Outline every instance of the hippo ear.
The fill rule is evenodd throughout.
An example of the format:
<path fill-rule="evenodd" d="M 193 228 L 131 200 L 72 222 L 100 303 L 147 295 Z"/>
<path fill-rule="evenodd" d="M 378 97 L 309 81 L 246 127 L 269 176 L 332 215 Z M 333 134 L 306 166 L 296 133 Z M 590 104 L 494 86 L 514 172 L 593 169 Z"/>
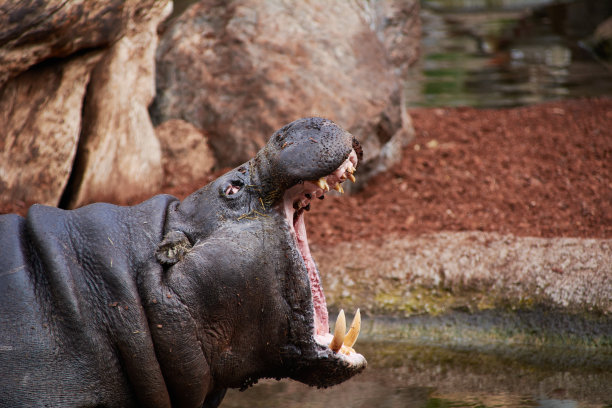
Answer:
<path fill-rule="evenodd" d="M 192 244 L 184 233 L 180 231 L 170 231 L 165 236 L 162 242 L 157 246 L 156 255 L 157 261 L 161 264 L 167 266 L 171 266 L 182 260 L 185 254 L 191 250 Z"/>

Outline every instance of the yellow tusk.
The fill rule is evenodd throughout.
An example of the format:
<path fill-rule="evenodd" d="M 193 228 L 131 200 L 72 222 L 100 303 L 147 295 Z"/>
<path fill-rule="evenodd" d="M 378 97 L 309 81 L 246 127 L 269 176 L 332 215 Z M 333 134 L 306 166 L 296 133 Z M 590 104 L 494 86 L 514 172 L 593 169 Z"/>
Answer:
<path fill-rule="evenodd" d="M 337 352 L 341 349 L 344 341 L 346 329 L 346 322 L 344 312 L 342 309 L 339 314 L 335 324 L 334 335 L 332 340 L 329 346 L 332 351 Z"/>
<path fill-rule="evenodd" d="M 356 180 L 355 176 L 351 173 L 350 174 L 349 172 L 348 177 L 351 181 L 351 182 L 355 183 L 356 181 Z"/>
<path fill-rule="evenodd" d="M 315 183 L 319 188 L 326 192 L 330 190 L 330 189 L 329 185 L 324 177 L 323 177 L 318 180 Z"/>
<path fill-rule="evenodd" d="M 357 309 L 356 313 L 349 329 L 349 330 L 344 339 L 344 345 L 348 347 L 352 347 L 355 343 L 357 339 L 360 332 L 361 320 L 360 314 L 360 310 Z"/>
<path fill-rule="evenodd" d="M 344 191 L 341 185 L 339 183 L 334 186 L 334 190 L 335 190 L 341 193 L 341 194 L 345 192 Z"/>

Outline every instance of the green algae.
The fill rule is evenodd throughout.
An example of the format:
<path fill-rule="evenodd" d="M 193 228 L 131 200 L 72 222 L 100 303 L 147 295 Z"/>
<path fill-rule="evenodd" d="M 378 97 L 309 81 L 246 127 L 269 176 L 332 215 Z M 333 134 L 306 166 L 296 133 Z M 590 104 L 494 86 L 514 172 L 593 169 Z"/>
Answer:
<path fill-rule="evenodd" d="M 488 310 L 504 310 L 508 311 L 531 310 L 543 307 L 554 307 L 546 299 L 535 294 L 524 294 L 519 297 L 509 297 L 501 290 L 491 290 L 485 291 L 468 287 L 455 287 L 407 285 L 379 287 L 374 294 L 371 287 L 357 287 L 340 295 L 333 292 L 325 294 L 331 309 L 336 310 L 343 308 L 349 310 L 358 308 L 373 315 L 380 315 L 396 317 L 409 317 L 423 314 L 436 316 L 455 311 L 477 312 Z M 604 313 L 593 308 L 571 308 L 567 307 L 564 313 L 573 314 L 596 315 Z"/>

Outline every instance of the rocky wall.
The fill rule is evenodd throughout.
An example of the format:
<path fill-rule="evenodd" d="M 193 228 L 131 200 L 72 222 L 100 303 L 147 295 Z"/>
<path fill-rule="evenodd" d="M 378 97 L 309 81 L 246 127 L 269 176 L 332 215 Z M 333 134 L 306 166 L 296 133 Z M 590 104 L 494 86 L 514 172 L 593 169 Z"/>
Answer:
<path fill-rule="evenodd" d="M 354 134 L 364 144 L 365 164 L 361 171 L 363 182 L 371 173 L 383 170 L 399 159 L 400 151 L 413 137 L 412 125 L 403 103 L 402 71 L 418 56 L 420 26 L 418 1 L 330 2 L 320 0 L 301 2 L 278 0 L 262 2 L 251 0 L 230 1 L 204 0 L 191 6 L 167 28 L 161 40 L 157 56 L 157 96 L 151 108 L 154 123 L 160 123 L 169 119 L 182 119 L 207 132 L 216 158 L 221 166 L 235 166 L 253 156 L 275 130 L 296 119 L 307 116 L 321 116 L 329 118 Z"/>
<path fill-rule="evenodd" d="M 297 118 L 314 115 L 329 117 L 362 139 L 367 157 L 360 181 L 398 160 L 402 148 L 413 136 L 412 124 L 403 104 L 402 72 L 417 59 L 420 29 L 418 1 L 383 0 L 350 2 L 226 1 L 203 0 L 193 4 L 179 17 L 161 25 L 171 12 L 171 0 L 114 0 L 103 2 L 49 0 L 0 1 L 0 205 L 27 208 L 32 202 L 74 208 L 99 200 L 127 204 L 160 191 L 163 185 L 177 185 L 163 169 L 181 169 L 180 182 L 199 179 L 214 166 L 231 166 L 249 159 L 276 129 Z M 185 137 L 198 146 L 210 144 L 213 151 L 197 148 L 206 166 L 191 166 L 193 154 L 178 154 L 168 149 L 183 145 Z M 148 111 L 157 90 L 158 95 L 151 109 L 155 125 L 189 123 L 200 136 L 180 133 L 184 126 L 178 124 L 175 132 L 161 131 L 166 140 L 161 144 Z M 158 30 L 164 31 L 158 49 Z M 171 155 L 174 167 L 166 165 Z"/>

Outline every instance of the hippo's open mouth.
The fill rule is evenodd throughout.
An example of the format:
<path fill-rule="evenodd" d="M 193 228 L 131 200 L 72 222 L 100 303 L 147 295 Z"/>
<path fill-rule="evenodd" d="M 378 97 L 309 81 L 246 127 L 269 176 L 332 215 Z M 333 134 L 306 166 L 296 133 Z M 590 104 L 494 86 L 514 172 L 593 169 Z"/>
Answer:
<path fill-rule="evenodd" d="M 359 362 L 364 358 L 354 351 L 352 347 L 359 333 L 360 325 L 359 309 L 349 331 L 345 336 L 346 326 L 343 310 L 339 314 L 333 336 L 329 333 L 329 324 L 327 307 L 319 273 L 311 254 L 308 243 L 304 218 L 305 211 L 309 211 L 312 199 L 324 199 L 324 194 L 332 189 L 343 193 L 342 182 L 348 179 L 355 182 L 354 173 L 358 160 L 357 152 L 353 149 L 346 160 L 332 173 L 315 181 L 305 181 L 288 189 L 283 196 L 284 213 L 306 267 L 310 283 L 314 313 L 314 329 L 313 338 L 318 344 L 329 348 L 350 364 Z"/>

